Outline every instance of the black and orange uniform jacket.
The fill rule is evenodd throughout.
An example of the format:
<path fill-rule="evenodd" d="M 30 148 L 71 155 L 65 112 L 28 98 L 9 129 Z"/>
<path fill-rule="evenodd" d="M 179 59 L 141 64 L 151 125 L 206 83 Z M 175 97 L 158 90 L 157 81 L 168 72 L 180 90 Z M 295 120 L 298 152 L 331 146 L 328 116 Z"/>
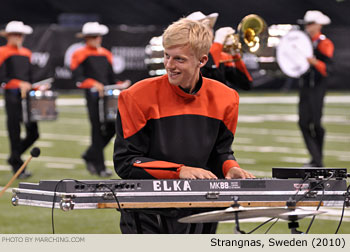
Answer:
<path fill-rule="evenodd" d="M 87 89 L 93 87 L 94 82 L 97 81 L 105 85 L 111 85 L 116 83 L 112 65 L 112 55 L 110 51 L 102 47 L 96 48 L 86 45 L 86 46 L 75 51 L 72 56 L 71 67 L 74 77 L 77 82 L 79 88 Z"/>
<path fill-rule="evenodd" d="M 219 43 L 214 42 L 210 48 L 209 59 L 206 65 L 200 69 L 204 77 L 211 78 L 219 81 L 234 89 L 241 88 L 239 89 L 247 90 L 251 89 L 252 78 L 246 67 L 244 62 L 239 54 L 233 55 L 223 52 L 223 45 Z"/>
<path fill-rule="evenodd" d="M 308 149 L 311 156 L 310 164 L 313 166 L 323 167 L 323 147 L 325 131 L 321 123 L 324 101 L 324 97 L 326 93 L 327 86 L 326 79 L 332 71 L 332 59 L 334 51 L 334 46 L 331 40 L 327 39 L 325 35 L 319 33 L 310 39 L 312 39 L 314 54 L 317 60 L 317 64 L 311 67 L 301 78 L 301 85 L 299 93 L 300 98 L 299 101 L 299 126 L 302 132 L 306 146 Z"/>
<path fill-rule="evenodd" d="M 234 138 L 237 123 L 239 99 L 237 92 L 214 80 L 200 77 L 195 89 L 198 91 L 193 94 L 186 93 L 180 87 L 169 84 L 167 75 L 146 79 L 135 84 L 128 89 L 121 92 L 118 102 L 119 113 L 117 119 L 117 136 L 114 148 L 114 164 L 117 174 L 124 179 L 178 179 L 180 170 L 183 165 L 203 168 L 211 171 L 222 179 L 231 167 L 240 167 L 236 161 L 231 148 Z"/>
<path fill-rule="evenodd" d="M 32 82 L 32 67 L 30 61 L 31 56 L 31 52 L 29 49 L 22 47 L 19 48 L 15 46 L 10 45 L 0 46 L 0 82 L 4 84 L 4 89 L 19 89 L 19 85 L 20 81 L 26 81 L 30 83 Z"/>
<path fill-rule="evenodd" d="M 5 90 L 5 99 L 7 118 L 7 127 L 10 145 L 10 155 L 8 162 L 12 167 L 13 172 L 16 173 L 23 163 L 21 159 L 21 155 L 38 139 L 39 135 L 37 124 L 36 122 L 30 122 L 25 124 L 25 129 L 26 133 L 24 138 L 20 138 L 22 117 L 22 110 L 20 86 L 20 81 L 32 82 L 32 66 L 30 60 L 31 56 L 31 52 L 29 49 L 22 47 L 17 47 L 10 44 L 0 47 L 0 83 L 2 83 Z"/>
<path fill-rule="evenodd" d="M 332 61 L 334 50 L 334 45 L 331 40 L 324 35 L 319 33 L 312 37 L 312 41 L 314 50 L 314 55 L 317 60 L 317 64 L 311 67 L 309 71 L 303 76 L 304 85 L 314 86 L 318 84 L 323 78 L 328 76 L 331 71 L 332 73 Z"/>

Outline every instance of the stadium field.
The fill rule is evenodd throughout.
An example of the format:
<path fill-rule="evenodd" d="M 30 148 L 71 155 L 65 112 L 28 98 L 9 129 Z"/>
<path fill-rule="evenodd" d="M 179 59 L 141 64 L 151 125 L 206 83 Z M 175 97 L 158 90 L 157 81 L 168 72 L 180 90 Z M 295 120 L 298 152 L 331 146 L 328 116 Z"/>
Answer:
<path fill-rule="evenodd" d="M 308 160 L 308 154 L 305 148 L 297 122 L 297 103 L 298 99 L 296 93 L 248 93 L 241 93 L 240 111 L 235 139 L 233 146 L 236 158 L 242 167 L 252 172 L 258 177 L 271 178 L 271 167 L 299 167 Z M 57 101 L 59 113 L 58 120 L 51 122 L 39 122 L 40 138 L 36 145 L 41 148 L 41 156 L 31 161 L 28 168 L 34 175 L 26 180 L 16 180 L 12 187 L 17 187 L 20 181 L 37 182 L 41 180 L 82 179 L 97 180 L 99 178 L 88 173 L 80 156 L 89 144 L 89 126 L 86 109 L 83 103 L 82 97 L 64 95 Z M 324 110 L 323 122 L 326 129 L 325 154 L 324 164 L 328 167 L 344 167 L 350 169 L 350 92 L 338 93 L 328 93 Z M 51 209 L 25 206 L 11 206 L 11 188 L 0 199 L 0 233 L 5 234 L 26 233 L 52 234 Z M 75 210 L 66 212 L 56 209 L 54 213 L 55 233 L 87 233 L 91 234 L 120 233 L 119 226 L 119 212 L 113 209 L 97 210 Z M 3 96 L 0 100 L 0 189 L 13 177 L 6 161 L 9 149 L 6 127 L 6 118 L 3 102 Z M 327 213 L 317 216 L 311 228 L 309 233 L 334 233 L 339 223 L 341 209 L 327 209 Z M 290 233 L 286 221 L 280 221 L 270 228 L 269 233 Z M 346 210 L 342 225 L 338 233 L 350 234 L 350 210 Z M 109 169 L 113 169 L 112 155 L 114 140 L 105 149 L 106 163 Z M 264 218 L 242 222 L 241 229 L 248 231 L 260 224 Z M 217 233 L 233 233 L 234 223 L 220 223 Z M 307 218 L 300 221 L 300 230 L 305 231 L 311 219 Z M 271 224 L 267 224 L 254 233 L 265 233 Z M 117 175 L 113 175 L 112 179 L 118 179 Z M 23 158 L 28 158 L 28 152 Z"/>

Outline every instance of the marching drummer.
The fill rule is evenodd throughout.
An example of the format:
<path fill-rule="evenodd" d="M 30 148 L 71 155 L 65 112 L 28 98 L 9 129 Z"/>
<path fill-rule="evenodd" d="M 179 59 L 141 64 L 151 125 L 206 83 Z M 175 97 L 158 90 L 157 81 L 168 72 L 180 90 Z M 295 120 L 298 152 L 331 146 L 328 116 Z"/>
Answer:
<path fill-rule="evenodd" d="M 247 90 L 251 89 L 252 78 L 241 56 L 239 51 L 235 51 L 232 55 L 223 51 L 224 45 L 229 35 L 236 33 L 234 29 L 230 27 L 223 27 L 216 30 L 214 38 L 212 45 L 210 49 L 208 62 L 202 67 L 201 72 L 205 78 L 206 77 L 211 78 L 219 81 L 234 89 L 240 89 Z M 202 22 L 208 25 L 212 30 L 214 27 L 217 19 L 219 15 L 218 13 L 213 13 L 206 16 L 201 11 L 197 11 L 192 13 L 186 17 L 188 19 Z"/>
<path fill-rule="evenodd" d="M 91 123 L 91 144 L 82 157 L 86 163 L 88 171 L 92 174 L 96 174 L 102 177 L 108 177 L 112 175 L 112 172 L 106 169 L 104 162 L 104 148 L 115 134 L 115 126 L 113 121 L 101 123 L 99 119 L 99 99 L 104 97 L 104 86 L 116 83 L 116 81 L 112 66 L 112 55 L 110 51 L 102 47 L 102 36 L 107 34 L 109 30 L 108 27 L 97 22 L 88 22 L 83 25 L 82 32 L 76 36 L 85 39 L 85 46 L 76 50 L 72 55 L 71 66 L 74 78 L 79 88 L 85 89 L 85 94 L 90 123 Z"/>
<path fill-rule="evenodd" d="M 325 93 L 326 93 L 326 80 L 329 75 L 334 51 L 334 46 L 331 40 L 321 33 L 322 27 L 331 23 L 330 18 L 321 12 L 316 10 L 308 10 L 301 22 L 304 24 L 305 30 L 311 38 L 314 50 L 314 57 L 306 58 L 311 66 L 309 71 L 301 77 L 301 83 L 299 105 L 299 126 L 302 132 L 306 146 L 311 156 L 311 161 L 304 166 L 311 167 L 323 167 L 323 147 L 325 131 L 321 124 L 322 113 Z"/>
<path fill-rule="evenodd" d="M 20 137 L 22 117 L 22 109 L 21 100 L 26 98 L 28 91 L 31 90 L 32 74 L 30 58 L 31 58 L 31 51 L 28 49 L 22 46 L 25 35 L 32 33 L 33 29 L 29 26 L 20 21 L 12 21 L 7 24 L 5 30 L 0 31 L 0 35 L 6 37 L 8 43 L 4 46 L 0 47 L 0 82 L 2 83 L 5 90 L 5 98 L 7 118 L 7 126 L 10 143 L 10 155 L 7 161 L 11 166 L 14 173 L 22 166 L 23 162 L 21 156 L 39 137 L 37 122 L 26 122 L 24 123 L 26 134 L 25 138 Z M 30 172 L 24 170 L 19 176 L 18 178 L 26 178 L 32 175 Z"/>

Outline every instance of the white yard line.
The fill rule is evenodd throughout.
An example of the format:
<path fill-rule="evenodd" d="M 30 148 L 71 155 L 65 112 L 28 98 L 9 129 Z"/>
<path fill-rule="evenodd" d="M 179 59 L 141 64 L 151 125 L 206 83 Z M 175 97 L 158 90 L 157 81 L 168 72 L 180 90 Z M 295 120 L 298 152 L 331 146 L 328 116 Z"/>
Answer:
<path fill-rule="evenodd" d="M 54 143 L 49 141 L 43 141 L 39 140 L 35 142 L 35 145 L 38 147 L 50 148 L 53 147 Z"/>
<path fill-rule="evenodd" d="M 298 96 L 262 96 L 260 97 L 240 97 L 240 104 L 296 104 L 300 101 Z M 327 96 L 326 94 L 325 103 L 350 103 L 350 96 Z"/>
<path fill-rule="evenodd" d="M 285 147 L 271 146 L 259 146 L 241 145 L 238 143 L 234 144 L 233 149 L 237 151 L 237 150 L 242 151 L 249 152 L 270 153 L 282 153 L 293 154 L 306 155 L 307 153 L 306 149 L 296 148 Z M 335 156 L 339 158 L 348 157 L 350 156 L 350 152 L 346 151 L 342 151 L 326 150 L 325 152 L 325 156 Z"/>
<path fill-rule="evenodd" d="M 51 140 L 71 141 L 76 141 L 85 143 L 89 143 L 90 141 L 90 136 L 86 135 L 76 135 L 64 134 L 46 133 L 42 132 L 41 134 L 40 132 L 40 139 Z M 7 131 L 0 131 L 0 136 L 5 137 L 9 136 L 8 135 Z"/>
<path fill-rule="evenodd" d="M 0 171 L 11 171 L 11 167 L 8 165 L 0 165 Z"/>
<path fill-rule="evenodd" d="M 239 115 L 238 120 L 239 123 L 253 123 L 272 122 L 294 122 L 294 123 L 298 122 L 299 116 L 295 114 L 263 114 L 261 115 Z M 329 116 L 325 115 L 322 119 L 323 123 L 334 124 L 350 125 L 350 117 L 345 115 L 344 116 L 340 115 L 336 115 L 332 116 L 328 115 Z"/>
<path fill-rule="evenodd" d="M 62 164 L 62 169 L 71 169 L 66 167 L 72 166 L 85 164 L 84 163 L 84 161 L 82 159 L 78 158 L 68 158 L 62 157 L 44 156 L 40 155 L 38 158 L 34 158 L 30 161 L 33 162 L 42 162 L 51 163 L 51 166 L 54 166 L 53 163 L 57 163 L 54 165 L 58 166 L 58 164 Z M 8 154 L 6 153 L 0 153 L 0 159 L 5 159 L 5 161 L 8 157 Z M 108 166 L 112 166 L 113 168 L 113 161 L 111 160 L 106 160 L 105 163 Z M 29 155 L 23 155 L 23 159 L 28 159 L 29 157 Z"/>
<path fill-rule="evenodd" d="M 60 169 L 74 169 L 75 167 L 75 165 L 73 164 L 57 163 L 47 163 L 46 162 L 45 167 L 49 168 Z"/>
<path fill-rule="evenodd" d="M 298 130 L 275 129 L 260 128 L 250 127 L 240 127 L 238 122 L 238 128 L 237 126 L 236 134 L 240 134 L 240 133 L 244 134 L 255 135 L 265 135 L 284 136 L 292 136 L 301 137 L 301 132 Z M 335 139 L 340 141 L 340 139 L 345 139 L 350 142 L 350 134 L 346 133 L 341 133 L 333 132 L 331 133 L 326 133 L 326 139 L 331 139 L 331 140 Z"/>

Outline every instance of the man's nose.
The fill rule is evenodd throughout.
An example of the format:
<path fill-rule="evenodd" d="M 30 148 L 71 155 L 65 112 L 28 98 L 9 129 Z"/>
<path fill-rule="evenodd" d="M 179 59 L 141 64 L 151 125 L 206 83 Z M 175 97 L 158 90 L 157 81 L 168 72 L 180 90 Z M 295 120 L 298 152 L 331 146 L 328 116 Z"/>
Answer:
<path fill-rule="evenodd" d="M 174 60 L 172 58 L 168 58 L 170 59 L 165 60 L 165 67 L 168 68 L 173 68 L 174 66 Z"/>

